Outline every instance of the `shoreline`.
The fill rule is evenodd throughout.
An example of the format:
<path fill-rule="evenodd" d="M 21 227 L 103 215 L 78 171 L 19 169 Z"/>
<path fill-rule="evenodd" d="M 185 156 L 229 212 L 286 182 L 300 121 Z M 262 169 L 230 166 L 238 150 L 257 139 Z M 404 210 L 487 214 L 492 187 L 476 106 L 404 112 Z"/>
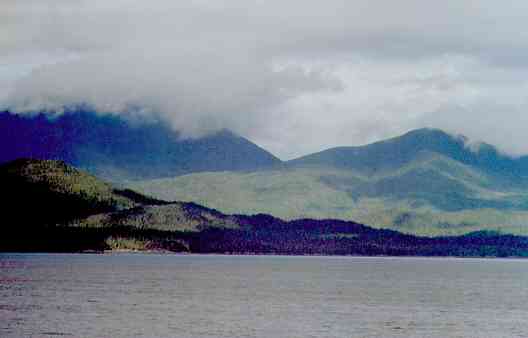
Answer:
<path fill-rule="evenodd" d="M 108 256 L 131 255 L 184 256 L 197 256 L 210 257 L 214 256 L 229 257 L 269 257 L 314 258 L 369 258 L 374 259 L 378 258 L 385 259 L 456 259 L 486 260 L 519 260 L 528 261 L 528 257 L 518 256 L 509 256 L 505 257 L 495 256 L 444 256 L 402 255 L 335 255 L 313 254 L 277 254 L 255 253 L 203 253 L 181 252 L 176 252 L 157 250 L 130 250 L 123 249 L 119 250 L 92 251 L 74 252 L 0 252 L 0 256 L 5 255 L 87 255 Z"/>

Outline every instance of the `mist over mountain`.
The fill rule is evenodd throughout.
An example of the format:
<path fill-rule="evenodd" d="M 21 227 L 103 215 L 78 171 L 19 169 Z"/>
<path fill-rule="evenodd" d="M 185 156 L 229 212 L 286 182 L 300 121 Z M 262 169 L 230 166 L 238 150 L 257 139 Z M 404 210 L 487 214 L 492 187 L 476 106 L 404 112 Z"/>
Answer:
<path fill-rule="evenodd" d="M 254 140 L 280 157 L 289 159 L 334 146 L 369 143 L 425 126 L 464 134 L 472 139 L 485 141 L 510 154 L 528 155 L 525 127 L 528 123 L 526 92 L 528 73 L 526 20 L 527 2 L 519 1 L 506 5 L 496 1 L 429 3 L 413 0 L 395 3 L 373 0 L 306 2 L 291 0 L 275 3 L 232 0 L 227 4 L 205 1 L 179 2 L 160 0 L 153 4 L 137 0 L 58 0 L 49 5 L 40 1 L 0 1 L 0 79 L 0 108 L 18 112 L 60 109 L 65 106 L 86 103 L 102 112 L 125 113 L 131 105 L 160 114 L 187 135 L 196 135 L 214 128 L 225 128 Z"/>
<path fill-rule="evenodd" d="M 0 154 L 0 163 L 23 157 L 42 159 L 57 159 L 82 168 L 100 176 L 115 180 L 168 177 L 194 172 L 209 171 L 249 171 L 272 167 L 281 163 L 276 157 L 244 138 L 225 130 L 198 139 L 182 139 L 179 134 L 161 121 L 145 121 L 133 123 L 120 116 L 107 114 L 98 114 L 90 110 L 78 109 L 58 115 L 40 114 L 12 114 L 8 112 L 0 113 L 0 140 L 2 147 Z"/>

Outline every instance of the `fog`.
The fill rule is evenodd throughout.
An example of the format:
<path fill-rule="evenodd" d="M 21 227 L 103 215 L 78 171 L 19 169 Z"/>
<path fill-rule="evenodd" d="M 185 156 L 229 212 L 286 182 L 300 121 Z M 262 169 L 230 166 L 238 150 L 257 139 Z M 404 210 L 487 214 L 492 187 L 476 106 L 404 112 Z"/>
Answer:
<path fill-rule="evenodd" d="M 0 108 L 22 113 L 45 110 L 59 113 L 70 105 L 87 104 L 102 113 L 143 115 L 164 120 L 186 137 L 198 137 L 222 128 L 230 129 L 252 140 L 284 159 L 334 146 L 363 144 L 396 135 L 418 127 L 435 127 L 494 144 L 511 155 L 528 154 L 525 126 L 528 119 L 525 112 L 528 81 L 528 27 L 525 19 L 528 3 L 520 1 L 501 3 L 494 1 L 446 1 L 433 3 L 420 1 L 339 1 L 311 2 L 291 0 L 270 2 L 233 0 L 225 3 L 204 0 L 187 2 L 122 0 L 62 1 L 0 0 Z"/>

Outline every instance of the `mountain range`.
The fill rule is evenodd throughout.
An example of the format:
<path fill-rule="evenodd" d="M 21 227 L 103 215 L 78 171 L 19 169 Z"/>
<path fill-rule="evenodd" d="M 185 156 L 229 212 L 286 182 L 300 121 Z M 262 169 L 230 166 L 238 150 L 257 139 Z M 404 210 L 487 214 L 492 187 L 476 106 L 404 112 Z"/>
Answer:
<path fill-rule="evenodd" d="M 58 115 L 0 113 L 0 140 L 3 145 L 0 162 L 26 157 L 60 160 L 118 184 L 123 188 L 130 188 L 162 200 L 179 200 L 199 203 L 222 212 L 235 214 L 264 213 L 291 220 L 298 218 L 331 218 L 351 220 L 377 227 L 424 235 L 456 235 L 484 229 L 528 235 L 528 157 L 512 158 L 488 144 L 470 144 L 466 138 L 434 129 L 413 130 L 401 136 L 363 146 L 334 148 L 288 161 L 283 161 L 246 139 L 226 130 L 199 139 L 185 139 L 161 121 L 131 122 L 119 116 L 78 109 Z"/>
<path fill-rule="evenodd" d="M 130 187 L 159 198 L 195 201 L 226 212 L 270 213 L 288 219 L 303 217 L 348 219 L 378 227 L 395 229 L 404 232 L 425 235 L 461 234 L 482 229 L 488 229 L 520 234 L 528 234 L 528 157 L 513 158 L 502 153 L 489 144 L 472 145 L 462 136 L 454 136 L 437 129 L 419 129 L 391 139 L 359 147 L 337 147 L 282 163 L 282 167 L 248 173 L 232 172 L 200 173 L 131 183 Z"/>
<path fill-rule="evenodd" d="M 365 255 L 490 256 L 528 256 L 528 238 L 491 232 L 474 232 L 463 236 L 430 238 L 403 234 L 395 231 L 375 229 L 352 221 L 301 219 L 286 221 L 266 214 L 250 215 L 229 215 L 193 203 L 162 201 L 128 190 L 120 189 L 61 161 L 25 159 L 19 159 L 0 166 L 0 183 L 4 194 L 0 243 L 0 251 L 91 252 L 100 252 L 104 250 L 120 250 L 207 253 Z"/>

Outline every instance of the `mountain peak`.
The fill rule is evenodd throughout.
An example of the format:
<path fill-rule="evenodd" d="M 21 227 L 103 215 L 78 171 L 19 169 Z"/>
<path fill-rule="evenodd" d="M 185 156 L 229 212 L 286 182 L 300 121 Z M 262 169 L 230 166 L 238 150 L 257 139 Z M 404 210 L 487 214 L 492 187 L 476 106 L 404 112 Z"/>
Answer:
<path fill-rule="evenodd" d="M 468 145 L 468 139 L 463 136 L 455 136 L 439 129 L 423 128 L 410 131 L 400 136 L 366 145 L 354 147 L 341 147 L 333 148 L 299 158 L 288 162 L 288 165 L 296 167 L 303 166 L 333 167 L 343 169 L 350 169 L 367 174 L 397 169 L 415 160 L 424 153 L 437 154 L 444 156 L 467 165 L 475 166 L 488 172 L 504 174 L 510 176 L 521 176 L 521 164 L 509 157 L 499 153 L 495 147 L 484 143 L 476 151 Z"/>
<path fill-rule="evenodd" d="M 464 136 L 451 134 L 440 129 L 432 128 L 422 128 L 409 131 L 399 136 L 378 142 L 376 143 L 393 143 L 401 147 L 412 145 L 414 145 L 424 150 L 429 150 L 429 148 L 434 148 L 431 150 L 435 150 L 440 145 L 444 145 L 449 144 L 453 147 L 464 147 L 468 139 Z"/>
<path fill-rule="evenodd" d="M 395 137 L 396 138 L 443 138 L 447 137 L 452 138 L 465 138 L 462 136 L 458 136 L 456 137 L 451 134 L 448 133 L 441 129 L 435 128 L 423 127 L 425 128 L 414 129 L 407 132 L 399 136 Z"/>

